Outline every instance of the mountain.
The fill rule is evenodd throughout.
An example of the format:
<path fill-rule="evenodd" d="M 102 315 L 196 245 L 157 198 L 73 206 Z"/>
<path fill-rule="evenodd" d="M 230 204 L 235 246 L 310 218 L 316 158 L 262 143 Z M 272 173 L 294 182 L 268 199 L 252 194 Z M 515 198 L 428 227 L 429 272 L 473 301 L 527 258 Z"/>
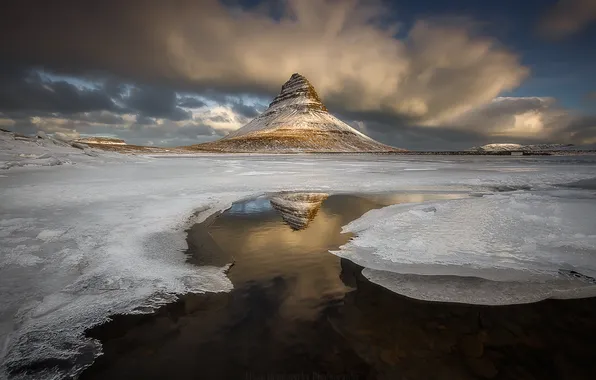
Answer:
<path fill-rule="evenodd" d="M 190 149 L 220 152 L 258 152 L 269 153 L 316 152 L 392 152 L 401 150 L 380 143 L 363 134 L 330 114 L 313 87 L 305 77 L 296 73 L 283 85 L 280 94 L 272 101 L 267 110 L 244 126 L 221 139 L 213 142 L 194 145 Z"/>
<path fill-rule="evenodd" d="M 573 149 L 575 145 L 569 144 L 536 144 L 526 145 L 511 143 L 495 143 L 493 144 L 489 144 L 478 147 L 474 147 L 469 149 L 469 151 L 486 152 L 503 152 L 516 151 L 531 152 L 552 151 Z"/>
<path fill-rule="evenodd" d="M 279 212 L 285 222 L 294 230 L 300 230 L 306 228 L 309 223 L 313 220 L 317 213 L 323 202 L 328 196 L 328 194 L 322 193 L 289 193 L 277 195 L 271 198 L 270 202 L 273 208 Z"/>

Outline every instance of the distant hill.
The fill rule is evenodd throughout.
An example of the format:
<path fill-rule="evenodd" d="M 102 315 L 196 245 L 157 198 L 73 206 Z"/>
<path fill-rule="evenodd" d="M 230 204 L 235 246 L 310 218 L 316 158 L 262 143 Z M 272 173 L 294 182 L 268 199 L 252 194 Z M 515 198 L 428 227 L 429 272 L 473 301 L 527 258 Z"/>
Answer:
<path fill-rule="evenodd" d="M 526 145 L 511 143 L 494 143 L 468 149 L 468 151 L 481 152 L 509 152 L 513 151 L 530 152 L 555 151 L 573 149 L 575 145 L 571 144 L 534 144 Z"/>
<path fill-rule="evenodd" d="M 75 142 L 86 144 L 96 144 L 117 145 L 126 145 L 126 142 L 124 140 L 116 138 L 104 137 L 88 137 L 84 138 L 80 138 L 75 140 Z"/>

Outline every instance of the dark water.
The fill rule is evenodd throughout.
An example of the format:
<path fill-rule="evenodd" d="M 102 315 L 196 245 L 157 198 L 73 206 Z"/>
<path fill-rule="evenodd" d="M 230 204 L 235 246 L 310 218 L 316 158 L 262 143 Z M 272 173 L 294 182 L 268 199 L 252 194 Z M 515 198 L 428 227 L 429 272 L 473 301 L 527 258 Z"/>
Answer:
<path fill-rule="evenodd" d="M 493 307 L 422 302 L 399 296 L 367 281 L 357 265 L 328 253 L 348 241 L 351 236 L 340 233 L 341 227 L 371 209 L 402 202 L 454 197 L 459 195 L 410 194 L 369 196 L 337 195 L 328 197 L 305 229 L 293 230 L 265 198 L 235 204 L 230 210 L 188 230 L 189 261 L 201 265 L 219 265 L 235 262 L 228 275 L 235 289 L 227 294 L 188 295 L 150 315 L 117 317 L 111 322 L 90 331 L 90 335 L 103 341 L 105 354 L 82 375 L 82 379 L 485 379 L 596 379 L 596 299 L 546 301 L 534 304 Z"/>

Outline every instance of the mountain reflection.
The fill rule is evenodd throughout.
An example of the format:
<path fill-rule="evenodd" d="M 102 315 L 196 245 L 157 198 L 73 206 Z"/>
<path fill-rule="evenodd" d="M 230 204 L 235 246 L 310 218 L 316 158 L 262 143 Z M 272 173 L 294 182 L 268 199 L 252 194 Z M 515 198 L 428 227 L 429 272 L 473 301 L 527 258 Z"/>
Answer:
<path fill-rule="evenodd" d="M 284 220 L 284 214 L 272 207 L 268 198 L 264 197 L 237 203 L 217 218 L 206 228 L 204 224 L 193 227 L 189 233 L 189 244 L 193 262 L 200 265 L 223 265 L 234 261 L 234 266 L 228 275 L 236 289 L 250 284 L 269 281 L 281 276 L 288 281 L 287 295 L 283 300 L 279 312 L 299 318 L 312 318 L 318 311 L 318 306 L 334 299 L 341 299 L 349 289 L 340 278 L 341 269 L 339 258 L 327 252 L 347 243 L 352 234 L 341 234 L 342 227 L 372 209 L 384 207 L 390 204 L 462 197 L 456 194 L 381 194 L 361 196 L 355 195 L 333 195 L 327 198 L 327 194 L 314 198 L 313 204 L 321 207 L 305 229 L 296 230 L 289 227 Z M 297 199 L 308 199 L 305 193 L 299 193 Z M 292 199 L 290 194 L 282 194 L 287 199 Z"/>

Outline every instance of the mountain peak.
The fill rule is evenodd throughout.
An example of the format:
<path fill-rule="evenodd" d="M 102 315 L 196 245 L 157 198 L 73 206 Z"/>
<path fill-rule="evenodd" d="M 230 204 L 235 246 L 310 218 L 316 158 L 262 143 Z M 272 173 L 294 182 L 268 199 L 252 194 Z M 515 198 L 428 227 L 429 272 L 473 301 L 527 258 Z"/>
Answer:
<path fill-rule="evenodd" d="M 279 95 L 275 97 L 266 110 L 241 128 L 214 142 L 200 144 L 193 147 L 199 150 L 203 150 L 219 152 L 274 152 L 278 153 L 289 152 L 393 152 L 398 150 L 392 147 L 379 143 L 343 122 L 330 114 L 312 85 L 304 76 L 295 72 L 282 86 Z"/>
<path fill-rule="evenodd" d="M 292 105 L 306 107 L 310 109 L 317 109 L 326 112 L 328 111 L 313 86 L 305 77 L 298 73 L 294 73 L 282 86 L 280 94 L 271 102 L 269 106 L 271 108 Z"/>

